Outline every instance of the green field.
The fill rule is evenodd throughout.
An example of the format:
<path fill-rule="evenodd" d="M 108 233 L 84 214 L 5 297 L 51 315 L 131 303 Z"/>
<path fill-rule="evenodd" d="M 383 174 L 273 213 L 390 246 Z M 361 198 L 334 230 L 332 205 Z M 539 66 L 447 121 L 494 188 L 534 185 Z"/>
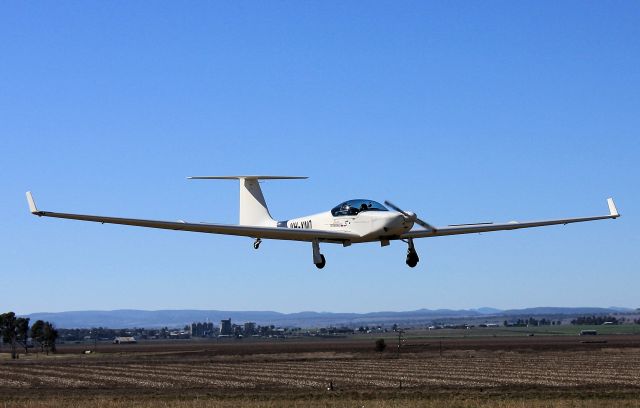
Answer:
<path fill-rule="evenodd" d="M 484 328 L 475 327 L 470 329 L 446 329 L 424 330 L 407 330 L 403 336 L 408 339 L 431 338 L 490 337 L 525 336 L 532 334 L 535 336 L 574 335 L 578 336 L 581 330 L 596 330 L 598 335 L 629 334 L 640 335 L 640 325 L 636 324 L 625 324 L 623 325 L 569 325 L 547 326 L 519 327 L 506 327 Z M 377 337 L 393 339 L 398 337 L 393 333 L 386 333 Z"/>

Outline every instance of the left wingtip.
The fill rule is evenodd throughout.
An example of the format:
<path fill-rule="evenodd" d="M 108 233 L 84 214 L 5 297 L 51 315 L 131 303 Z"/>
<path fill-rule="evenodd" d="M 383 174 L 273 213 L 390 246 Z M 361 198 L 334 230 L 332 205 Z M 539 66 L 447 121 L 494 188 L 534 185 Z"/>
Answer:
<path fill-rule="evenodd" d="M 39 212 L 35 204 L 31 191 L 27 191 L 26 194 L 27 199 L 29 207 L 30 212 L 35 215 L 38 215 Z"/>
<path fill-rule="evenodd" d="M 611 217 L 614 218 L 620 217 L 620 215 L 618 211 L 614 202 L 613 198 L 608 198 L 607 201 Z"/>

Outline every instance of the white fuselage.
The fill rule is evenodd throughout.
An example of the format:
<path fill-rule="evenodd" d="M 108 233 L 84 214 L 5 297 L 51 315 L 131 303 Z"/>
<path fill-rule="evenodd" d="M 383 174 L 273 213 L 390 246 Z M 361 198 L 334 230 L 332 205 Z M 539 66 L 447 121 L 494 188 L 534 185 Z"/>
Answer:
<path fill-rule="evenodd" d="M 393 211 L 371 211 L 361 212 L 355 215 L 347 215 L 335 216 L 329 211 L 279 222 L 277 223 L 280 227 L 340 232 L 350 233 L 359 236 L 350 242 L 365 242 L 374 241 L 390 237 L 398 236 L 410 230 L 413 226 L 413 221 L 409 220 L 401 214 Z"/>

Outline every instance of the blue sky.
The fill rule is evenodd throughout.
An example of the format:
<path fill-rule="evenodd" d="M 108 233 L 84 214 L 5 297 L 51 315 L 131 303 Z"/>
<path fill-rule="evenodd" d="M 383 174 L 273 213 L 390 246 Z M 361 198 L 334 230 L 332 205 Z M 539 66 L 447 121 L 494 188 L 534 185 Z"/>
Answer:
<path fill-rule="evenodd" d="M 310 2 L 59 2 L 4 2 L 0 8 L 0 144 L 2 150 L 0 189 L 0 275 L 5 289 L 0 296 L 0 309 L 21 312 L 132 308 L 151 309 L 179 308 L 296 311 L 363 311 L 439 308 L 558 306 L 640 306 L 638 188 L 640 145 L 640 4 L 636 2 Z M 320 271 L 313 266 L 310 243 L 267 241 L 255 252 L 250 239 L 36 218 L 28 214 L 24 192 L 31 189 L 41 210 L 173 220 L 237 223 L 237 184 L 226 181 L 186 181 L 185 176 L 243 174 L 310 175 L 307 181 L 276 181 L 262 184 L 272 215 L 281 220 L 326 210 L 346 199 L 360 197 L 392 201 L 436 225 L 606 214 L 606 197 L 615 196 L 622 219 L 528 230 L 419 240 L 420 265 L 412 270 L 404 264 L 406 244 L 341 246 L 323 245 L 328 267 Z"/>

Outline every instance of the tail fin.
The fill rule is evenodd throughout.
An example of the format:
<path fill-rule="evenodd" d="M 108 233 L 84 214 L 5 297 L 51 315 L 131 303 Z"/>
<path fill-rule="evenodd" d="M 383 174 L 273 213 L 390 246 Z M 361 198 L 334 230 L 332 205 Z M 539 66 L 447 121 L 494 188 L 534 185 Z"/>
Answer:
<path fill-rule="evenodd" d="M 240 184 L 239 219 L 239 225 L 264 226 L 276 226 L 277 222 L 272 218 L 270 214 L 259 184 L 259 180 L 286 179 L 305 179 L 308 177 L 290 176 L 257 176 L 197 176 L 187 177 L 190 179 L 238 179 Z"/>

